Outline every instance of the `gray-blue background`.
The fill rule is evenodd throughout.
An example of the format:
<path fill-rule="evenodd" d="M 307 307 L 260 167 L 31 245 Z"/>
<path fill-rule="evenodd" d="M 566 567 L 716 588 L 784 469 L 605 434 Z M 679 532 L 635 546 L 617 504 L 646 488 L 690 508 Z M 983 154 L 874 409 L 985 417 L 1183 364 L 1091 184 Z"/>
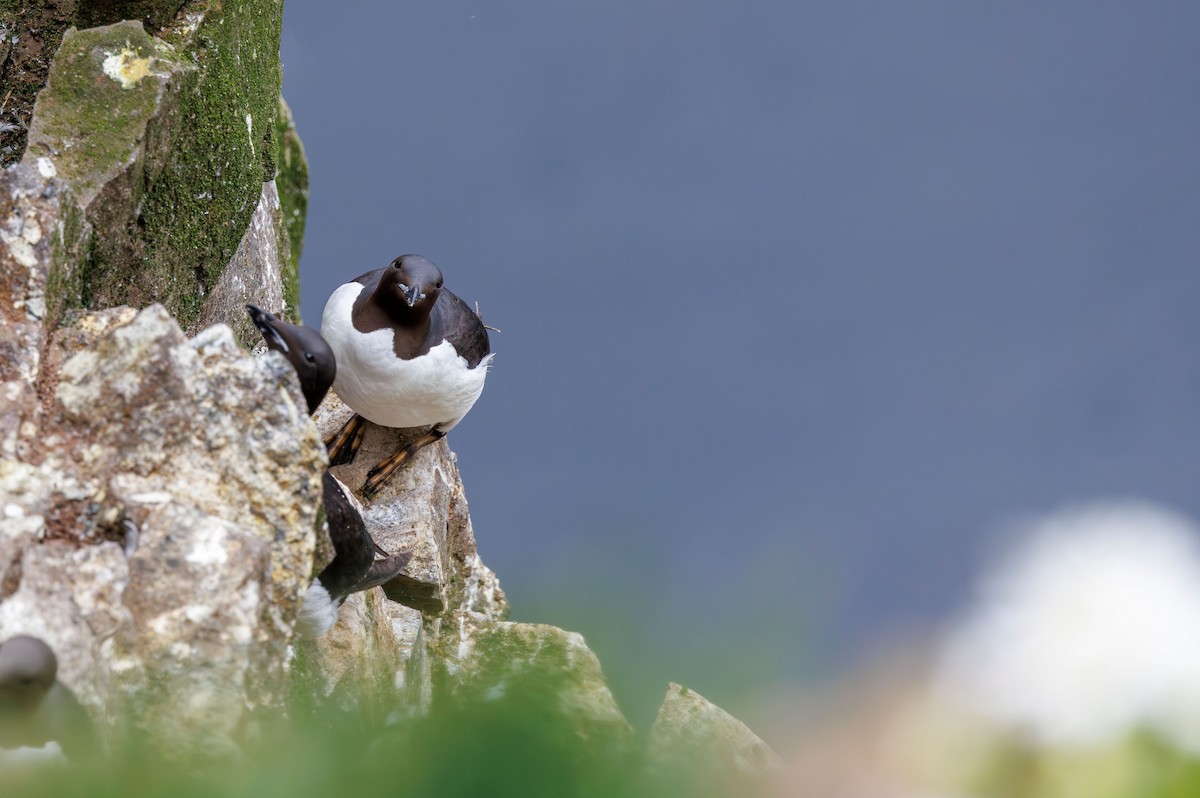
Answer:
<path fill-rule="evenodd" d="M 336 284 L 409 251 L 432 257 L 455 292 L 482 305 L 498 356 L 482 400 L 449 439 L 459 456 L 483 557 L 500 575 L 519 620 L 551 622 L 586 634 L 633 720 L 644 725 L 668 679 L 684 682 L 734 711 L 753 713 L 756 688 L 845 666 L 885 636 L 935 621 L 962 602 L 989 531 L 1011 514 L 1099 496 L 1143 496 L 1200 516 L 1200 272 L 1200 7 L 1186 3 L 792 3 L 443 0 L 335 4 L 287 0 L 283 41 L 285 88 L 311 161 L 312 194 L 302 266 L 304 318 L 313 325 Z"/>

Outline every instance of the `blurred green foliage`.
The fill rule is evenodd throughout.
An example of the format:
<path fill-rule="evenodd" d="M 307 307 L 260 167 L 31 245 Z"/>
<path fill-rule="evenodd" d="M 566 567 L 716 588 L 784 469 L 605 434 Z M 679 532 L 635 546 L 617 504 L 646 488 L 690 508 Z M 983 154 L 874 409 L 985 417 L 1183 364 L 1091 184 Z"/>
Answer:
<path fill-rule="evenodd" d="M 1092 748 L 1045 748 L 1019 744 L 1012 740 L 995 748 L 985 764 L 968 784 L 957 787 L 959 793 L 983 798 L 1193 798 L 1200 795 L 1200 758 L 1182 751 L 1152 733 L 1138 733 L 1120 745 Z"/>
<path fill-rule="evenodd" d="M 153 756 L 153 740 L 129 743 L 102 762 L 55 767 L 28 776 L 0 772 L 0 795 L 57 798 L 77 796 L 125 798 L 302 798 L 306 796 L 370 798 L 377 796 L 523 796 L 527 798 L 702 796 L 756 795 L 757 785 L 736 784 L 705 769 L 705 763 L 668 773 L 646 766 L 640 742 L 585 738 L 586 732 L 564 719 L 559 707 L 543 693 L 510 693 L 499 700 L 438 708 L 429 714 L 374 729 L 365 728 L 358 717 L 297 707 L 292 718 L 272 723 L 245 744 L 247 756 L 223 761 L 166 762 Z"/>

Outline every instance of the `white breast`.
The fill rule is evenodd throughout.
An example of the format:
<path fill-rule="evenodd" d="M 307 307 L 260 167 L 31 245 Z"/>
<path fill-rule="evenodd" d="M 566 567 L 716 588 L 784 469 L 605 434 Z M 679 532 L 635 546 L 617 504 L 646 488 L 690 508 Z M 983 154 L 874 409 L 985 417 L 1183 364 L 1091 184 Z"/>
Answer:
<path fill-rule="evenodd" d="M 337 622 L 341 602 L 334 602 L 326 589 L 318 582 L 314 580 L 307 592 L 296 622 L 295 630 L 297 635 L 306 639 L 314 639 L 324 634 Z"/>
<path fill-rule="evenodd" d="M 387 328 L 364 334 L 352 327 L 351 307 L 364 286 L 349 282 L 339 287 L 330 298 L 323 313 L 321 333 L 332 349 L 337 360 L 337 374 L 333 389 L 344 402 L 356 412 L 376 424 L 396 428 L 435 426 L 446 432 L 463 418 L 482 393 L 492 354 L 473 369 L 448 341 L 442 342 L 420 357 L 409 360 L 398 359 L 393 348 L 393 332 Z"/>

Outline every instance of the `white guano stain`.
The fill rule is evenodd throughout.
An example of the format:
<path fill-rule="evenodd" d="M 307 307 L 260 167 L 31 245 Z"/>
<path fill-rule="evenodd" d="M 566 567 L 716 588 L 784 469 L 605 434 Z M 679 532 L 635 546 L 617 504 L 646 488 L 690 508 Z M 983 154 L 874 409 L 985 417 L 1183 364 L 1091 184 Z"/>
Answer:
<path fill-rule="evenodd" d="M 130 89 L 144 78 L 151 74 L 152 59 L 148 57 L 140 57 L 136 51 L 127 46 L 116 52 L 104 51 L 105 55 L 102 65 L 102 69 L 107 76 L 119 84 L 125 89 Z"/>
<path fill-rule="evenodd" d="M 200 565 L 208 565 L 225 563 L 228 559 L 228 554 L 225 547 L 226 537 L 220 529 L 210 527 L 199 532 L 195 545 L 185 558 L 187 562 Z"/>
<path fill-rule="evenodd" d="M 151 491 L 131 494 L 127 499 L 131 502 L 142 504 L 163 504 L 173 500 L 172 494 L 160 491 Z"/>

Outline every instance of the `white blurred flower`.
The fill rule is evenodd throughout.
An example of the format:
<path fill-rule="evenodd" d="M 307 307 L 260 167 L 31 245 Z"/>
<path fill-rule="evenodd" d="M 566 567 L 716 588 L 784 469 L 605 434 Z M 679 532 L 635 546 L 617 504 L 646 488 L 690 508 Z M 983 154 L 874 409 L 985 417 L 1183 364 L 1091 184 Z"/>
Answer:
<path fill-rule="evenodd" d="M 1110 503 L 1062 511 L 1030 526 L 1027 543 L 981 584 L 977 604 L 950 633 L 937 682 L 992 720 L 1021 729 L 1040 743 L 1091 746 L 1116 742 L 1138 728 L 1151 728 L 1193 753 L 1200 750 L 1200 532 L 1189 519 L 1146 503 Z"/>

